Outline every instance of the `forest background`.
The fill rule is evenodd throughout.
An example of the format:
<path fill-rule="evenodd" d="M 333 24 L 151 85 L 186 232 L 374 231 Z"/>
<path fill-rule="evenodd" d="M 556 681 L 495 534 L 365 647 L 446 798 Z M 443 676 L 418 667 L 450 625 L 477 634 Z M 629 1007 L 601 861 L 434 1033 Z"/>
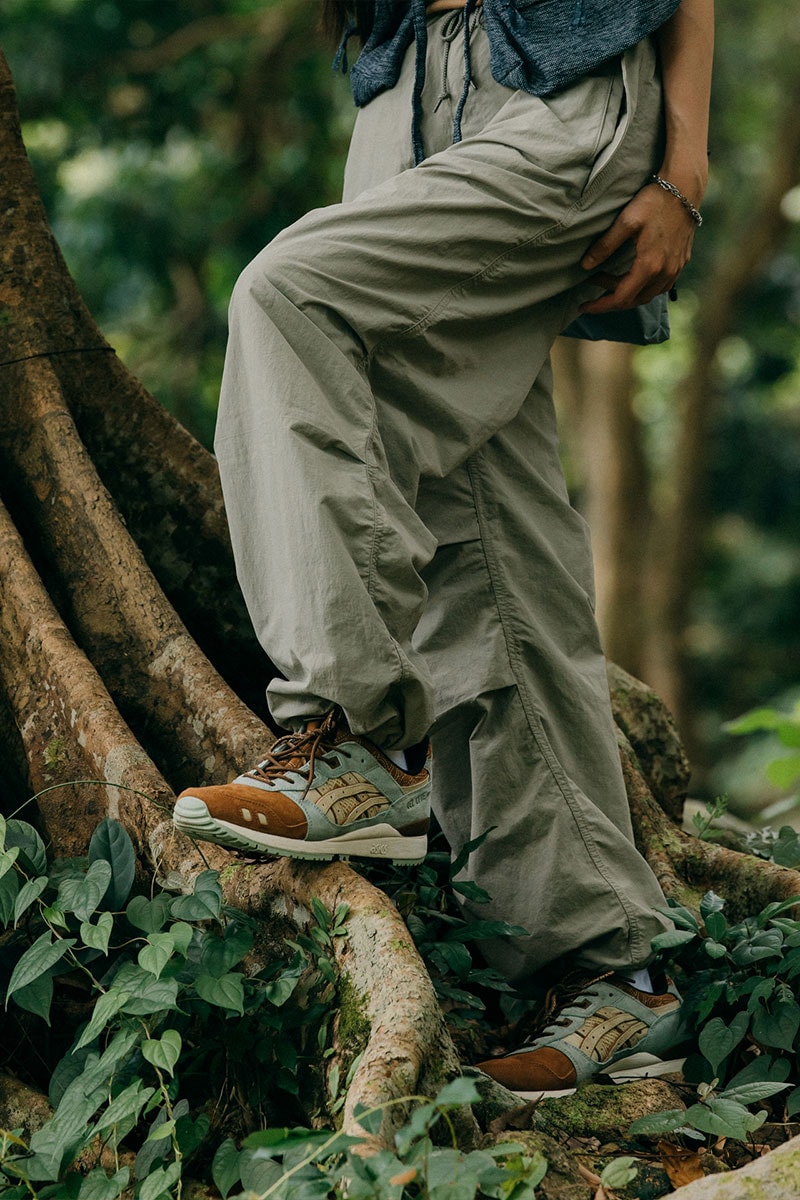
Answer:
<path fill-rule="evenodd" d="M 592 526 L 598 583 L 598 613 L 608 656 L 656 687 L 672 707 L 695 765 L 694 796 L 728 795 L 732 810 L 757 821 L 800 824 L 792 791 L 767 783 L 762 768 L 777 752 L 770 738 L 734 739 L 723 724 L 763 703 L 787 710 L 800 698 L 800 13 L 780 0 L 720 0 L 711 143 L 711 178 L 693 258 L 671 309 L 674 337 L 666 346 L 644 350 L 563 340 L 555 352 L 565 465 L 574 500 Z M 0 38 L 18 88 L 24 135 L 55 232 L 78 286 L 105 335 L 133 372 L 206 446 L 210 445 L 225 342 L 227 301 L 238 272 L 273 235 L 312 207 L 337 202 L 353 110 L 346 79 L 331 70 L 332 52 L 318 28 L 317 0 L 2 0 Z"/>

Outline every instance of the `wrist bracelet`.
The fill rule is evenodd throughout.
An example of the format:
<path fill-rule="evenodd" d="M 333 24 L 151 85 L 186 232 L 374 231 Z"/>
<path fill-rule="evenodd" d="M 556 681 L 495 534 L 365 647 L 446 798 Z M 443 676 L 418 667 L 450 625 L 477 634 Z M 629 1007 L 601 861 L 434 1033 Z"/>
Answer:
<path fill-rule="evenodd" d="M 703 219 L 700 213 L 686 196 L 672 183 L 657 174 L 651 175 L 651 182 L 656 184 L 677 198 L 695 223 L 698 228 L 703 225 Z"/>

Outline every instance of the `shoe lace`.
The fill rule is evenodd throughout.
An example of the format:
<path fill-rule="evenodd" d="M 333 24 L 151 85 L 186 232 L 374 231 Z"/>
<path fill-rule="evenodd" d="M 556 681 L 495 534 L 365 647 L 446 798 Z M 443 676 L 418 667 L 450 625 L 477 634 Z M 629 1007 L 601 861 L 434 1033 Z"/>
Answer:
<path fill-rule="evenodd" d="M 336 748 L 335 740 L 340 723 L 337 711 L 332 709 L 320 723 L 312 722 L 305 729 L 278 739 L 261 762 L 245 774 L 251 777 L 267 783 L 290 780 L 290 774 L 308 773 L 307 791 L 311 787 L 316 762 L 323 759 Z"/>
<path fill-rule="evenodd" d="M 542 1005 L 535 1013 L 525 1019 L 524 1028 L 519 1031 L 522 1036 L 522 1044 L 530 1045 L 560 1027 L 570 1026 L 570 1018 L 565 1010 L 586 1009 L 592 1006 L 594 993 L 590 992 L 592 987 L 603 980 L 612 976 L 614 972 L 608 971 L 592 976 L 583 971 L 574 971 L 567 974 L 546 992 Z"/>

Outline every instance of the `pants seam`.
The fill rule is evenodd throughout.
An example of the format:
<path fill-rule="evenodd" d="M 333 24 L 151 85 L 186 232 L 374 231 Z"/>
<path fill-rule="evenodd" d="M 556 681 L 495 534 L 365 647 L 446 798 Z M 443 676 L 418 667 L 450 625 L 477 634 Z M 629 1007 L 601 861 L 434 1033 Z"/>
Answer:
<path fill-rule="evenodd" d="M 375 438 L 378 424 L 377 404 L 372 396 L 372 421 L 365 448 L 365 470 L 371 497 L 372 515 L 372 534 L 367 567 L 366 589 L 368 595 L 376 610 L 380 611 L 376 595 L 377 584 L 379 579 L 378 564 L 381 543 L 385 532 L 385 520 L 382 518 L 373 476 L 376 467 L 371 454 L 371 447 Z M 397 681 L 402 683 L 408 676 L 406 660 L 397 641 L 383 622 L 397 666 Z"/>
<path fill-rule="evenodd" d="M 512 255 L 530 247 L 542 244 L 558 232 L 567 227 L 569 220 L 582 205 L 579 199 L 568 211 L 563 220 L 553 223 L 540 233 L 508 247 L 492 259 L 490 263 L 460 282 L 453 285 L 440 299 L 437 303 L 415 322 L 400 330 L 393 332 L 376 343 L 368 353 L 367 363 L 371 363 L 376 356 L 388 346 L 402 339 L 421 335 L 431 325 L 447 302 L 460 291 L 479 281 L 493 269 Z"/>
<path fill-rule="evenodd" d="M 587 828 L 574 793 L 555 755 L 542 726 L 533 702 L 524 684 L 524 673 L 521 668 L 519 647 L 511 626 L 512 618 L 505 601 L 500 574 L 490 548 L 491 540 L 488 536 L 488 519 L 480 489 L 480 467 L 476 454 L 466 465 L 479 527 L 482 551 L 491 583 L 495 603 L 512 672 L 525 716 L 535 742 L 549 770 L 573 817 L 590 860 L 615 897 L 625 918 L 632 961 L 639 962 L 641 935 L 637 923 L 626 899 L 612 881 L 604 867 L 595 842 Z"/>

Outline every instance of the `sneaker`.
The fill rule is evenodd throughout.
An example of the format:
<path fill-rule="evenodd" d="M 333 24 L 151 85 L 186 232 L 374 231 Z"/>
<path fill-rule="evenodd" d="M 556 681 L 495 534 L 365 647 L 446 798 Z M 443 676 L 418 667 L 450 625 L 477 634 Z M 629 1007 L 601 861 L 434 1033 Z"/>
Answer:
<path fill-rule="evenodd" d="M 607 1072 L 615 1082 L 678 1071 L 684 1059 L 671 1057 L 686 1035 L 681 1016 L 682 1001 L 672 982 L 663 980 L 666 990 L 656 994 L 642 991 L 612 972 L 593 977 L 584 973 L 572 973 L 548 993 L 531 1037 L 518 1049 L 504 1056 L 476 1064 L 478 1069 L 525 1099 L 568 1094 L 579 1084 Z"/>
<path fill-rule="evenodd" d="M 259 854 L 274 854 L 310 860 L 326 860 L 353 855 L 409 864 L 420 863 L 426 854 L 430 812 L 431 772 L 430 759 L 422 748 L 418 758 L 424 759 L 416 771 L 399 768 L 371 741 L 350 731 L 339 709 L 320 720 L 310 722 L 304 731 L 281 738 L 273 746 L 264 761 L 229 784 L 186 789 L 177 799 L 173 820 L 178 829 L 196 839 L 210 841 L 238 851 Z"/>

